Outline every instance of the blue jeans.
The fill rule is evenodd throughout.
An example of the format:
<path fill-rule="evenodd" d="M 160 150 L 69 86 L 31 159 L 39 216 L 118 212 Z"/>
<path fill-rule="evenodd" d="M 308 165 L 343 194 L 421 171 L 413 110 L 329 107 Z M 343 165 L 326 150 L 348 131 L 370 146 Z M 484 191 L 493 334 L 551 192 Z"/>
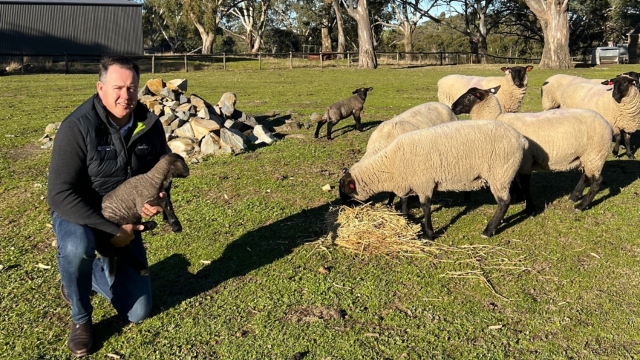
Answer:
<path fill-rule="evenodd" d="M 96 235 L 90 227 L 77 224 L 66 220 L 57 213 L 53 211 L 52 218 L 53 229 L 57 239 L 57 255 L 60 277 L 72 306 L 72 319 L 75 324 L 81 324 L 91 320 L 93 308 L 90 301 L 90 295 L 92 289 L 109 300 L 119 314 L 132 322 L 138 322 L 148 317 L 151 311 L 152 304 L 151 289 L 149 276 L 142 276 L 131 266 L 127 262 L 118 261 L 113 277 L 109 275 L 107 258 L 96 258 Z M 146 252 L 143 245 L 140 233 L 136 233 L 136 237 L 129 243 L 136 256 L 147 263 Z"/>

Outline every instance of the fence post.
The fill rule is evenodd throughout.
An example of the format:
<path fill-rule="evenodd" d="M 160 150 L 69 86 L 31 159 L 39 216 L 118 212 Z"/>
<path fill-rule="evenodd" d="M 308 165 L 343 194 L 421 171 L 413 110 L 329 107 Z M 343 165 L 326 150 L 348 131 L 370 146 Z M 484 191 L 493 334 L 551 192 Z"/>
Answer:
<path fill-rule="evenodd" d="M 323 54 L 321 51 L 320 56 L 320 66 L 322 71 L 323 68 Z"/>
<path fill-rule="evenodd" d="M 24 74 L 24 55 L 21 55 L 21 73 Z"/>
<path fill-rule="evenodd" d="M 188 67 L 187 56 L 185 53 L 184 58 L 184 62 L 185 72 L 188 72 Z"/>
<path fill-rule="evenodd" d="M 292 52 L 290 52 L 289 62 L 290 68 L 291 69 L 293 69 L 292 58 Z"/>
<path fill-rule="evenodd" d="M 396 65 L 399 66 L 399 52 L 397 52 Z"/>
<path fill-rule="evenodd" d="M 226 53 L 223 53 L 223 70 L 226 70 Z"/>
<path fill-rule="evenodd" d="M 259 60 L 259 70 L 261 70 L 261 53 L 258 54 Z"/>
<path fill-rule="evenodd" d="M 155 54 L 152 54 L 152 74 L 155 74 Z"/>
<path fill-rule="evenodd" d="M 67 53 L 65 53 L 65 74 L 68 74 L 69 73 L 69 69 L 68 58 Z"/>
<path fill-rule="evenodd" d="M 456 65 L 459 65 L 459 55 L 460 54 L 456 53 Z"/>
<path fill-rule="evenodd" d="M 350 54 L 348 51 L 347 56 L 347 61 L 348 59 L 347 65 L 349 69 L 350 66 Z"/>
<path fill-rule="evenodd" d="M 423 56 L 423 54 L 424 53 L 420 52 L 419 61 L 419 65 L 422 65 L 423 59 L 422 60 Z"/>
<path fill-rule="evenodd" d="M 443 66 L 443 52 L 440 52 L 440 66 Z"/>

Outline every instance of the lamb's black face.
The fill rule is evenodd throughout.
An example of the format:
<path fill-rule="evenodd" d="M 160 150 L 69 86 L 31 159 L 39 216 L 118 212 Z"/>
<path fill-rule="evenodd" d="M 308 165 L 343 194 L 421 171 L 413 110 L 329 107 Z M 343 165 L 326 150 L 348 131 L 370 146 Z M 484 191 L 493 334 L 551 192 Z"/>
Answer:
<path fill-rule="evenodd" d="M 347 169 L 343 169 L 342 172 L 343 175 L 339 183 L 339 193 L 342 205 L 349 206 L 354 206 L 359 203 L 352 198 L 357 194 L 356 184 L 355 181 Z"/>
<path fill-rule="evenodd" d="M 524 67 L 518 66 L 513 67 L 502 67 L 501 70 L 506 73 L 511 75 L 512 80 L 516 87 L 521 88 L 525 88 L 527 81 L 527 72 L 532 70 L 534 66 L 528 66 Z"/>
<path fill-rule="evenodd" d="M 628 95 L 631 88 L 637 86 L 638 82 L 632 78 L 627 76 L 619 76 L 614 79 L 608 80 L 601 83 L 604 85 L 613 85 L 612 97 L 618 104 Z"/>
<path fill-rule="evenodd" d="M 363 100 L 365 100 L 367 96 L 367 93 L 373 90 L 372 86 L 368 88 L 359 88 L 353 91 L 352 94 L 356 94 Z"/>
<path fill-rule="evenodd" d="M 183 157 L 178 154 L 173 153 L 162 156 L 170 158 L 171 164 L 171 171 L 174 178 L 185 178 L 189 176 L 189 169 Z"/>
<path fill-rule="evenodd" d="M 469 114 L 473 108 L 475 106 L 480 102 L 485 100 L 488 96 L 497 94 L 497 93 L 501 86 L 497 86 L 486 90 L 473 87 L 468 90 L 455 101 L 451 106 L 451 108 L 455 115 L 465 114 Z"/>

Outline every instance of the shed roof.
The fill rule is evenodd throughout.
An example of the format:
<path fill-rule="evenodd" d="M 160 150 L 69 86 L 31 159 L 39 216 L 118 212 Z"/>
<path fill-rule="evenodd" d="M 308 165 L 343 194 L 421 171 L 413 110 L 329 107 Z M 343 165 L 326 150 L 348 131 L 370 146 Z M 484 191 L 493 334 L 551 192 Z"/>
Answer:
<path fill-rule="evenodd" d="M 66 5 L 84 5 L 117 6 L 142 6 L 142 3 L 131 0 L 47 0 L 0 0 L 0 3 L 9 4 L 23 4 Z"/>

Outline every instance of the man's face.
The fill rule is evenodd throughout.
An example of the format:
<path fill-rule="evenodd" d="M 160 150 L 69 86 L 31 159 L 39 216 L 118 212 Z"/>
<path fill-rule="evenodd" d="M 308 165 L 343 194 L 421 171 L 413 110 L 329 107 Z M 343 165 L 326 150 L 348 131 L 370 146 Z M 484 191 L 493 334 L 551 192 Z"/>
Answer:
<path fill-rule="evenodd" d="M 126 69 L 116 65 L 112 65 L 108 70 L 103 80 L 97 83 L 97 89 L 99 96 L 107 110 L 116 118 L 121 119 L 128 115 L 134 108 L 138 99 L 137 95 L 139 80 L 137 76 L 133 70 Z"/>

